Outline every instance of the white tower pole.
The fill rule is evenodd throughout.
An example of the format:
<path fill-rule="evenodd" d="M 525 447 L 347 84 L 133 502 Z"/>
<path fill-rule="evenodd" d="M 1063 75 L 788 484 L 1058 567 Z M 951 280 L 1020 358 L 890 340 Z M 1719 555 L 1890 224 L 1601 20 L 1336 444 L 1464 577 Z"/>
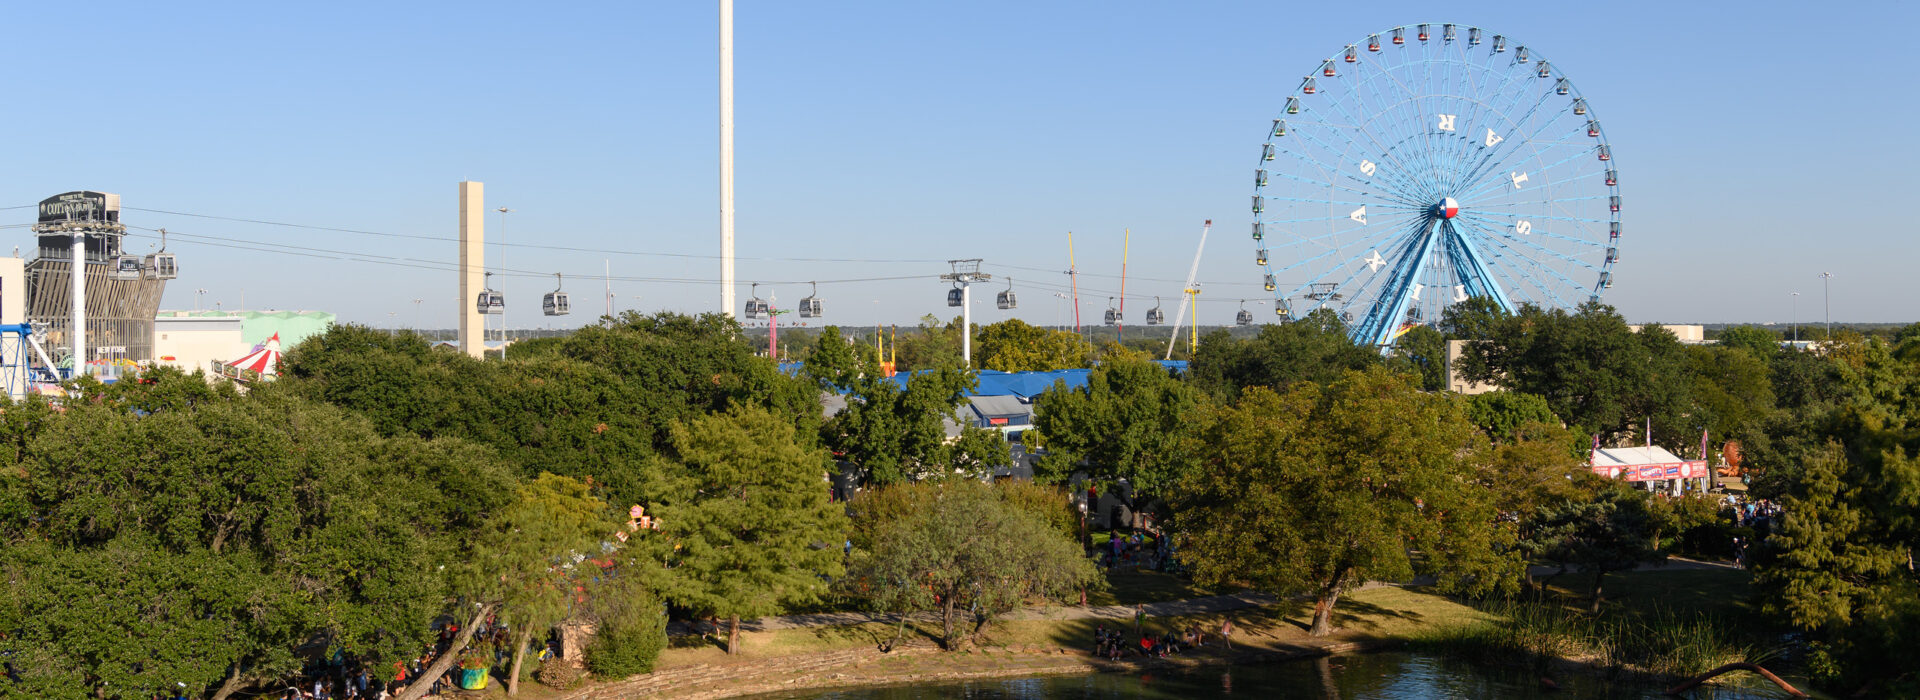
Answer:
<path fill-rule="evenodd" d="M 962 294 L 963 324 L 963 363 L 965 369 L 971 369 L 971 348 L 970 293 L 971 281 L 961 283 Z"/>
<path fill-rule="evenodd" d="M 73 295 L 71 343 L 72 369 L 69 377 L 76 378 L 86 371 L 86 311 L 85 274 L 87 265 L 85 257 L 85 242 L 86 234 L 84 229 L 74 231 L 71 257 L 72 279 L 71 285 Z"/>
<path fill-rule="evenodd" d="M 720 248 L 721 262 L 722 312 L 730 317 L 735 313 L 735 283 L 734 248 L 735 226 L 733 77 L 733 0 L 719 0 L 720 178 L 721 235 Z"/>

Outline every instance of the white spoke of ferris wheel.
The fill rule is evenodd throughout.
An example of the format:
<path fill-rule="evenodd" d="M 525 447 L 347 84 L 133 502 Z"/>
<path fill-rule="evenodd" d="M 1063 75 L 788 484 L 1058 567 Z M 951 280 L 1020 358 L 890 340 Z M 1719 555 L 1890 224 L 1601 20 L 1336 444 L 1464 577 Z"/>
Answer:
<path fill-rule="evenodd" d="M 1339 178 L 1384 190 L 1376 194 L 1390 195 L 1397 199 L 1403 200 L 1407 199 L 1400 190 L 1405 188 L 1393 187 L 1391 182 L 1377 182 L 1354 177 L 1347 169 L 1327 165 L 1315 158 L 1315 162 L 1325 169 L 1338 174 Z M 1311 131 L 1299 131 L 1299 138 L 1309 141 L 1340 160 L 1345 160 L 1346 155 L 1313 135 Z M 1361 159 L 1355 158 L 1353 162 L 1357 164 Z"/>
<path fill-rule="evenodd" d="M 1481 218 L 1471 217 L 1461 217 L 1483 229 L 1483 235 L 1489 238 L 1495 237 L 1519 243 L 1546 253 L 1554 255 L 1570 263 L 1598 271 L 1602 268 L 1587 262 L 1577 254 L 1560 251 L 1523 236 L 1512 233 L 1510 228 Z M 1529 236 L 1544 236 L 1571 243 L 1599 248 L 1605 248 L 1604 244 L 1592 241 L 1559 235 L 1541 228 L 1533 228 Z M 1497 231 L 1497 236 L 1491 234 Z"/>
<path fill-rule="evenodd" d="M 1534 276 L 1530 271 L 1537 268 L 1529 257 L 1497 240 L 1493 240 L 1490 252 L 1500 263 L 1497 267 L 1497 274 L 1507 279 L 1509 283 L 1509 290 L 1519 290 L 1524 294 L 1515 295 L 1542 301 L 1550 301 L 1559 306 L 1569 306 L 1556 290 L 1557 285 L 1549 284 Z M 1524 278 L 1524 282 L 1514 277 L 1515 273 Z M 1583 288 L 1575 284 L 1576 289 Z"/>
<path fill-rule="evenodd" d="M 1350 169 L 1357 169 L 1359 162 L 1369 157 L 1369 152 L 1343 130 L 1333 130 L 1348 142 L 1349 148 L 1334 148 L 1315 138 L 1314 142 L 1345 163 L 1340 169 L 1340 175 L 1375 186 L 1387 186 L 1404 199 L 1411 199 L 1411 193 L 1405 184 L 1405 169 L 1392 169 L 1383 179 L 1379 170 L 1365 178 L 1355 178 Z M 1365 126 L 1364 121 L 1349 113 L 1336 97 L 1325 93 L 1325 100 L 1318 101 L 1332 106 L 1343 118 Z M 1379 149 L 1379 141 L 1364 126 L 1358 131 L 1375 143 L 1375 148 Z M 1303 100 L 1299 111 L 1307 113 L 1316 107 Z M 1393 153 L 1386 153 L 1387 158 Z M 1397 160 L 1393 165 L 1400 165 Z"/>
<path fill-rule="evenodd" d="M 1524 137 L 1518 137 L 1519 130 L 1524 127 L 1547 98 L 1555 94 L 1551 88 L 1542 92 L 1539 99 L 1520 120 L 1514 122 L 1505 139 L 1491 148 L 1468 170 L 1466 180 L 1477 186 L 1480 181 L 1501 173 L 1516 165 L 1509 159 L 1517 155 L 1523 163 L 1528 155 L 1539 156 L 1537 140 L 1546 129 L 1559 121 L 1562 116 L 1571 115 L 1571 101 L 1559 111 L 1538 124 L 1531 133 Z M 1533 149 L 1531 155 L 1522 151 L 1522 145 Z M 1576 128 L 1584 127 L 1576 119 Z"/>
<path fill-rule="evenodd" d="M 1387 170 L 1389 174 L 1379 184 L 1390 185 L 1406 199 L 1414 199 L 1416 194 L 1409 185 L 1415 183 L 1411 178 L 1415 171 L 1409 167 L 1379 141 L 1378 137 L 1365 126 L 1366 121 L 1348 112 L 1344 103 L 1336 95 L 1328 94 L 1323 102 L 1331 107 L 1345 119 L 1361 125 L 1357 131 L 1373 144 L 1373 150 L 1366 149 L 1344 131 L 1339 134 L 1346 139 L 1354 152 L 1347 157 L 1347 150 L 1328 147 L 1329 151 L 1337 151 L 1345 159 L 1350 157 L 1355 166 L 1370 154 L 1376 154 L 1396 167 Z M 1382 177 L 1379 169 L 1370 178 Z"/>
<path fill-rule="evenodd" d="M 1460 196 L 1469 200 L 1482 196 L 1511 184 L 1515 171 L 1502 168 L 1498 170 L 1488 171 L 1472 184 L 1471 189 Z M 1556 168 L 1571 163 L 1575 163 L 1586 157 L 1592 157 L 1598 144 L 1581 151 L 1574 151 L 1559 160 L 1518 174 L 1544 178 Z"/>
<path fill-rule="evenodd" d="M 1536 257 L 1522 249 L 1514 247 L 1510 242 L 1500 237 L 1481 235 L 1478 239 L 1490 241 L 1511 253 L 1513 258 L 1518 258 L 1521 262 L 1509 266 L 1516 272 L 1526 277 L 1555 299 L 1556 303 L 1570 308 L 1555 290 L 1556 286 L 1543 283 L 1533 276 L 1532 271 L 1543 271 L 1552 275 L 1571 288 L 1582 289 L 1586 286 L 1571 279 L 1554 266 L 1543 262 Z M 1547 251 L 1556 258 L 1563 258 L 1559 253 Z"/>
<path fill-rule="evenodd" d="M 1318 243 L 1330 238 L 1353 236 L 1353 240 L 1343 245 L 1323 246 L 1332 249 L 1352 246 L 1376 238 L 1383 233 L 1391 232 L 1395 226 L 1422 215 L 1416 212 L 1404 215 L 1391 216 L 1375 220 L 1369 224 L 1337 230 L 1309 237 L 1299 238 L 1269 246 L 1269 252 L 1284 250 L 1290 247 L 1307 243 Z M 1299 266 L 1297 264 L 1280 269 L 1287 270 Z"/>

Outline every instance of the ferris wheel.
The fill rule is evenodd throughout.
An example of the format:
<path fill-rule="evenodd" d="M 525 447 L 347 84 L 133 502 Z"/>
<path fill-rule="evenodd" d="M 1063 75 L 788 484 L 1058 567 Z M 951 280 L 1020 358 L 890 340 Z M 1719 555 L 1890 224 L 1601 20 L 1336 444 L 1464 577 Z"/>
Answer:
<path fill-rule="evenodd" d="M 1597 298 L 1612 285 L 1620 233 L 1618 180 L 1608 143 L 1592 108 L 1559 67 L 1531 48 L 1474 26 L 1420 23 L 1369 36 L 1322 61 L 1286 96 L 1280 117 L 1273 119 L 1254 178 L 1252 238 L 1280 319 L 1291 320 L 1323 307 L 1338 313 L 1357 342 L 1385 347 L 1414 326 L 1435 322 L 1447 306 L 1472 297 L 1487 297 L 1510 312 L 1522 304 L 1568 308 Z"/>

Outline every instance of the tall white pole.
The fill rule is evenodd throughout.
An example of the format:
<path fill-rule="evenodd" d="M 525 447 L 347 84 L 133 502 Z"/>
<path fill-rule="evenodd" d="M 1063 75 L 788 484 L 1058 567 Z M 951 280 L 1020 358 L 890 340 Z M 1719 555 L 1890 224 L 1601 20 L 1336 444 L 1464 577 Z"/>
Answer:
<path fill-rule="evenodd" d="M 732 0 L 719 0 L 720 136 L 721 260 L 722 312 L 730 317 L 734 315 L 735 297 L 734 239 L 735 231 L 733 77 L 733 21 Z"/>
<path fill-rule="evenodd" d="M 962 294 L 963 324 L 963 363 L 965 368 L 971 369 L 971 331 L 970 312 L 971 308 L 970 299 L 970 292 L 971 282 L 963 282 L 961 286 Z"/>
<path fill-rule="evenodd" d="M 71 257 L 72 279 L 72 317 L 71 346 L 72 368 L 70 377 L 77 378 L 86 371 L 86 312 L 85 273 L 87 265 L 85 254 L 85 241 L 86 235 L 84 231 L 76 231 L 73 240 Z"/>

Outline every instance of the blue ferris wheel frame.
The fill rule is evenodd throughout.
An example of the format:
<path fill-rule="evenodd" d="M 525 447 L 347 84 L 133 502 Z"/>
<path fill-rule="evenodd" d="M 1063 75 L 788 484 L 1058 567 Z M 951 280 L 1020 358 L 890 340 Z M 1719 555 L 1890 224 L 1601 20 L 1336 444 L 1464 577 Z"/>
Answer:
<path fill-rule="evenodd" d="M 1297 298 L 1317 307 L 1337 308 L 1355 341 L 1386 348 L 1410 328 L 1437 320 L 1447 305 L 1469 298 L 1486 298 L 1510 312 L 1525 304 L 1566 307 L 1598 298 L 1612 285 L 1620 232 L 1618 179 L 1610 147 L 1591 108 L 1565 75 L 1529 47 L 1466 25 L 1433 23 L 1392 28 L 1327 58 L 1288 95 L 1282 116 L 1273 120 L 1255 176 L 1253 237 L 1278 316 L 1291 321 Z"/>

